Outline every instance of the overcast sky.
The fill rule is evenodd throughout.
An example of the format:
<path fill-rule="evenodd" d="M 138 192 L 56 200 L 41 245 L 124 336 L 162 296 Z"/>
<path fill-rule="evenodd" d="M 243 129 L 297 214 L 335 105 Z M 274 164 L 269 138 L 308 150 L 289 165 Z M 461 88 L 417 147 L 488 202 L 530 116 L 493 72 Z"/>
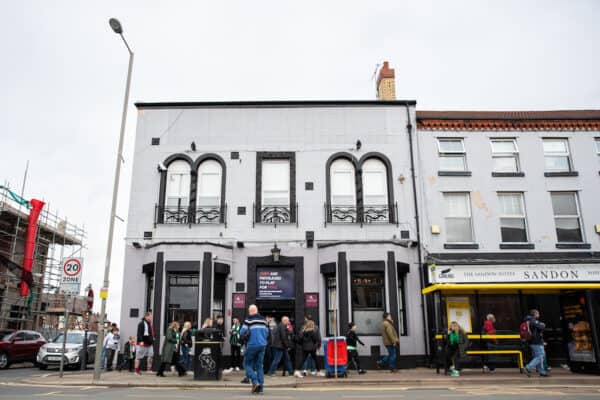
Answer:
<path fill-rule="evenodd" d="M 136 120 L 134 101 L 273 100 L 304 99 L 374 99 L 373 75 L 376 65 L 387 59 L 396 71 L 397 98 L 417 100 L 417 109 L 519 110 L 600 108 L 600 1 L 422 1 L 160 1 L 0 1 L 0 182 L 20 187 L 26 160 L 31 160 L 25 198 L 44 198 L 54 210 L 87 228 L 88 237 L 84 269 L 84 285 L 91 281 L 97 290 L 102 282 L 115 158 L 128 59 L 123 43 L 109 28 L 108 19 L 115 16 L 123 23 L 126 38 L 136 52 L 118 214 L 126 218 Z M 125 224 L 117 222 L 109 301 L 109 320 L 119 318 Z"/>

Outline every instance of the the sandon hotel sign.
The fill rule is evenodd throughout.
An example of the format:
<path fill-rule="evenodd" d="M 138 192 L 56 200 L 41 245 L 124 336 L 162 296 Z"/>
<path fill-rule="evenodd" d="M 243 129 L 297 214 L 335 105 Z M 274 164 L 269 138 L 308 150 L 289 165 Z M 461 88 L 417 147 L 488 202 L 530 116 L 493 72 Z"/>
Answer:
<path fill-rule="evenodd" d="M 600 264 L 555 264 L 551 265 L 541 264 L 499 265 L 437 265 L 431 264 L 429 268 L 429 279 L 431 283 L 491 283 L 514 282 L 587 282 L 600 281 Z"/>

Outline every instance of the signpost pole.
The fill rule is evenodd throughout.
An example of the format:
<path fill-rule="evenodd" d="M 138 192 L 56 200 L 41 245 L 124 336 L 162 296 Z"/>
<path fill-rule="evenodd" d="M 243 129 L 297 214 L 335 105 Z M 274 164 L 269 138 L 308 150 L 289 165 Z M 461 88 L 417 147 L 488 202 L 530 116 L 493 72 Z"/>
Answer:
<path fill-rule="evenodd" d="M 69 298 L 70 298 L 69 294 L 65 293 L 65 309 L 64 313 L 63 334 L 63 338 L 61 354 L 59 373 L 59 377 L 63 379 L 64 365 L 64 359 L 65 355 L 66 343 L 68 327 L 68 312 Z"/>

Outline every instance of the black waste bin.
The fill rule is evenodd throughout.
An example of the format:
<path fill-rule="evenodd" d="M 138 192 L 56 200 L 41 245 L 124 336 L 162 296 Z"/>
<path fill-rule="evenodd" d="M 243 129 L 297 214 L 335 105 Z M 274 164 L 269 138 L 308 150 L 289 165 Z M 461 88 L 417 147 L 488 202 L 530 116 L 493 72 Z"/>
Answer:
<path fill-rule="evenodd" d="M 222 342 L 216 341 L 200 340 L 195 342 L 194 353 L 194 360 L 193 364 L 194 372 L 194 380 L 220 380 L 222 376 L 223 363 L 222 356 Z"/>

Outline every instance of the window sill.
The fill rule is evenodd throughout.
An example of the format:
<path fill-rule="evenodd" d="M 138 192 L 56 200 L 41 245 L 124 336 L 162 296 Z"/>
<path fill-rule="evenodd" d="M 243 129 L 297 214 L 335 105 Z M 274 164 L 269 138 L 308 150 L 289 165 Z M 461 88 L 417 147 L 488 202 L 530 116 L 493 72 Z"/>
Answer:
<path fill-rule="evenodd" d="M 500 243 L 499 248 L 502 249 L 535 249 L 535 245 L 532 243 Z"/>
<path fill-rule="evenodd" d="M 445 243 L 444 246 L 445 249 L 479 249 L 479 245 L 476 243 Z"/>
<path fill-rule="evenodd" d="M 556 246 L 557 249 L 591 249 L 591 244 L 587 243 L 557 243 Z"/>
<path fill-rule="evenodd" d="M 526 173 L 522 172 L 492 172 L 492 177 L 524 177 Z"/>
<path fill-rule="evenodd" d="M 445 176 L 464 177 L 468 177 L 472 176 L 472 172 L 470 171 L 438 171 L 438 176 Z"/>
<path fill-rule="evenodd" d="M 546 177 L 576 177 L 578 176 L 578 172 L 576 171 L 566 171 L 562 172 L 545 172 L 544 175 Z"/>

